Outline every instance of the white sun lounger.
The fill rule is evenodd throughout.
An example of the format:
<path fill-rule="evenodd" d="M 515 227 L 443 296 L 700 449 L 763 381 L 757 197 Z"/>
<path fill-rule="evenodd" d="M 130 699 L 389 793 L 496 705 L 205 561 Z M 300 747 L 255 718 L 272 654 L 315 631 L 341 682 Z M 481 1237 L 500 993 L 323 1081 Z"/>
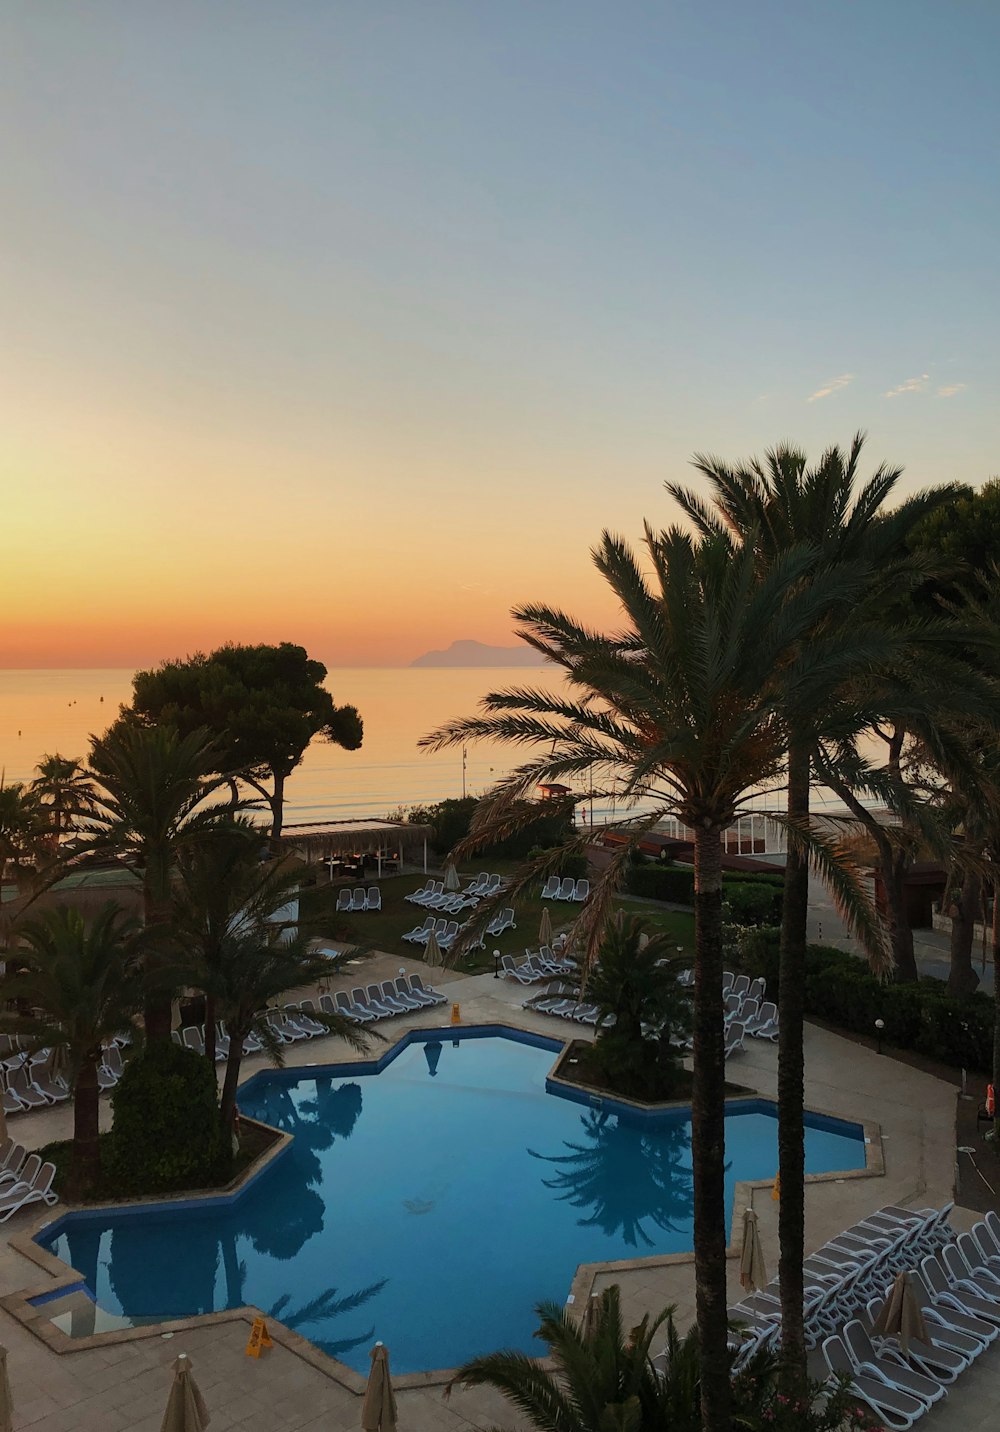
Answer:
<path fill-rule="evenodd" d="M 420 1007 L 429 1008 L 439 1003 L 424 990 L 413 987 L 406 976 L 400 976 L 395 981 L 395 987 L 399 995 L 405 994 L 418 1001 Z"/>
<path fill-rule="evenodd" d="M 845 1325 L 842 1336 L 849 1353 L 860 1371 L 880 1377 L 898 1390 L 906 1392 L 930 1405 L 946 1396 L 946 1390 L 940 1381 L 924 1372 L 911 1368 L 902 1358 L 898 1358 L 889 1350 L 877 1350 L 861 1320 L 853 1319 Z"/>
<path fill-rule="evenodd" d="M 942 1273 L 939 1280 L 935 1279 L 933 1285 L 922 1265 L 914 1273 L 913 1286 L 925 1318 L 931 1318 L 934 1322 L 976 1338 L 985 1345 L 994 1342 L 1000 1334 L 1000 1327 L 961 1306 L 957 1299 L 950 1296 L 947 1281 Z M 938 1290 L 939 1286 L 946 1290 L 943 1296 Z"/>
<path fill-rule="evenodd" d="M 30 1076 L 28 1066 L 24 1064 L 9 1072 L 7 1076 L 8 1087 L 25 1107 L 30 1109 L 46 1107 L 49 1102 L 45 1096 L 34 1084 Z"/>
<path fill-rule="evenodd" d="M 969 1288 L 953 1280 L 945 1264 L 940 1261 L 937 1255 L 930 1255 L 921 1260 L 920 1269 L 930 1293 L 939 1304 L 949 1307 L 992 1325 L 996 1331 L 1000 1331 L 1000 1304 L 983 1295 L 973 1287 Z"/>
<path fill-rule="evenodd" d="M 906 1432 L 927 1409 L 928 1404 L 923 1400 L 893 1388 L 876 1376 L 859 1371 L 842 1339 L 835 1335 L 824 1340 L 821 1352 L 833 1377 L 846 1377 L 853 1392 L 873 1409 L 881 1421 L 895 1432 Z"/>
<path fill-rule="evenodd" d="M 366 911 L 381 911 L 381 894 L 380 887 L 368 887 L 366 903 Z"/>
<path fill-rule="evenodd" d="M 351 891 L 346 888 L 341 888 L 338 892 L 336 908 L 337 913 L 349 912 L 351 909 L 352 898 Z"/>
<path fill-rule="evenodd" d="M 550 875 L 545 882 L 541 892 L 540 899 L 544 901 L 559 899 L 560 879 L 557 875 Z"/>
<path fill-rule="evenodd" d="M 57 1202 L 57 1196 L 50 1190 L 55 1174 L 55 1164 L 45 1163 L 38 1168 L 31 1180 L 19 1183 L 0 1196 L 0 1221 L 5 1221 L 21 1208 L 38 1201 L 51 1205 Z"/>
<path fill-rule="evenodd" d="M 725 1036 L 724 1058 L 728 1058 L 732 1054 L 738 1051 L 744 1051 L 744 1025 L 737 1020 L 728 1026 Z"/>
<path fill-rule="evenodd" d="M 365 991 L 365 1002 L 368 1008 L 373 1011 L 381 1018 L 387 1018 L 400 1011 L 389 1008 L 383 1001 L 379 985 L 375 983 L 368 986 Z"/>
<path fill-rule="evenodd" d="M 403 1014 L 411 1012 L 412 1005 L 407 1004 L 399 997 L 392 980 L 382 981 L 380 988 L 380 1001 L 394 1014 Z"/>
<path fill-rule="evenodd" d="M 330 1032 L 325 1026 L 314 1019 L 304 1006 L 297 1006 L 289 1004 L 285 1008 L 286 1015 L 310 1037 L 317 1037 L 328 1034 Z"/>
<path fill-rule="evenodd" d="M 972 1268 L 957 1242 L 945 1247 L 942 1251 L 940 1257 L 953 1283 L 994 1301 L 1000 1305 L 1000 1280 L 986 1268 Z"/>
<path fill-rule="evenodd" d="M 201 1032 L 197 1027 L 189 1026 L 182 1029 L 182 1039 L 184 1046 L 201 1055 L 205 1054 L 204 1040 Z"/>
<path fill-rule="evenodd" d="M 575 902 L 582 903 L 586 901 L 589 897 L 590 891 L 590 884 L 589 879 L 584 878 L 576 881 L 575 889 L 572 898 Z"/>
<path fill-rule="evenodd" d="M 419 974 L 412 974 L 409 978 L 410 989 L 416 996 L 424 995 L 429 996 L 434 1005 L 447 1003 L 447 997 L 432 987 L 424 985 Z"/>
<path fill-rule="evenodd" d="M 24 1147 L 8 1140 L 11 1145 L 0 1169 L 0 1185 L 13 1184 L 22 1181 L 22 1170 L 26 1160 L 26 1151 Z"/>
<path fill-rule="evenodd" d="M 885 1351 L 897 1358 L 904 1358 L 931 1377 L 940 1382 L 949 1383 L 954 1381 L 984 1349 L 984 1345 L 971 1338 L 965 1338 L 969 1351 L 961 1351 L 937 1338 L 935 1324 L 925 1321 L 928 1334 L 927 1341 L 910 1337 L 907 1344 L 907 1352 L 904 1356 L 897 1338 L 872 1335 L 880 1351 Z M 883 1299 L 873 1299 L 866 1308 L 869 1330 L 873 1326 L 884 1306 Z"/>
<path fill-rule="evenodd" d="M 407 988 L 405 978 L 397 978 L 392 984 L 395 999 L 405 1007 L 407 1011 L 419 1010 L 425 1007 L 425 1002 L 417 997 Z"/>
<path fill-rule="evenodd" d="M 419 926 L 408 932 L 403 934 L 401 938 L 407 942 L 418 943 L 426 942 L 430 932 L 434 927 L 436 918 L 432 915 L 427 917 L 422 926 Z"/>

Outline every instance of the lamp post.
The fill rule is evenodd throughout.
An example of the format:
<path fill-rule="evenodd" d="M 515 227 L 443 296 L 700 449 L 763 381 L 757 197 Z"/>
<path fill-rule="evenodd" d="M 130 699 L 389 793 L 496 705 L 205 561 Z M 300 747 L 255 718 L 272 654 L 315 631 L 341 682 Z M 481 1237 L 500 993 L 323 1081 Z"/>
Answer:
<path fill-rule="evenodd" d="M 879 1018 L 875 1022 L 875 1026 L 877 1037 L 877 1054 L 882 1055 L 882 1038 L 885 1025 L 883 1019 Z"/>
<path fill-rule="evenodd" d="M 495 949 L 493 952 L 494 966 L 494 979 L 500 979 L 499 967 L 501 953 L 499 949 Z"/>

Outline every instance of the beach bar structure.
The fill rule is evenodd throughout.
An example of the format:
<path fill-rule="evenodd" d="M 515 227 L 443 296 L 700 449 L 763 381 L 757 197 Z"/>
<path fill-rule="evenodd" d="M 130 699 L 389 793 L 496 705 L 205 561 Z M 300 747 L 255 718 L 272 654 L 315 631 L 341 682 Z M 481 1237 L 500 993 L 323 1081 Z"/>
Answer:
<path fill-rule="evenodd" d="M 285 851 L 299 856 L 306 864 L 329 863 L 343 857 L 364 857 L 375 860 L 380 878 L 385 864 L 401 869 L 405 859 L 412 864 L 422 864 L 423 872 L 427 872 L 428 842 L 433 833 L 431 826 L 386 820 L 358 819 L 314 822 L 285 825 L 280 838 Z"/>

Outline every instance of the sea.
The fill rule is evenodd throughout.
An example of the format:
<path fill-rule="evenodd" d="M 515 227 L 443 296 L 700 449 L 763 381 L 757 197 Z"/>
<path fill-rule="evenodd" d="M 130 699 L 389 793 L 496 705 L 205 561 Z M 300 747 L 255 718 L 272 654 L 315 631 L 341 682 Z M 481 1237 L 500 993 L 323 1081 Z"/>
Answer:
<path fill-rule="evenodd" d="M 517 753 L 480 743 L 435 754 L 418 748 L 418 738 L 453 718 L 474 714 L 482 697 L 491 690 L 528 685 L 559 689 L 559 676 L 523 668 L 343 668 L 330 671 L 326 683 L 337 703 L 356 705 L 365 723 L 362 748 L 351 753 L 316 739 L 287 784 L 285 823 L 381 817 L 401 808 L 467 795 L 479 795 L 519 760 Z M 86 757 L 90 736 L 102 734 L 131 696 L 131 669 L 0 670 L 0 766 L 7 782 L 30 780 L 44 754 Z"/>

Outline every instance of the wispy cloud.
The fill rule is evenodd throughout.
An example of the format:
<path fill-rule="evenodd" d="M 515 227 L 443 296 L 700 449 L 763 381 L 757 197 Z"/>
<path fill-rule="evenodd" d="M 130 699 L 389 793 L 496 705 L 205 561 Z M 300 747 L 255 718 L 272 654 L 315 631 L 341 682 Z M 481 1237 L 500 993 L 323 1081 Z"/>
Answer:
<path fill-rule="evenodd" d="M 883 396 L 890 398 L 905 394 L 925 391 L 929 382 L 929 374 L 925 373 L 907 380 L 893 389 L 887 391 Z"/>
<path fill-rule="evenodd" d="M 810 395 L 807 401 L 811 403 L 829 396 L 847 387 L 853 380 L 855 375 L 848 373 L 839 376 L 831 380 Z"/>
<path fill-rule="evenodd" d="M 940 387 L 937 391 L 937 396 L 943 398 L 950 398 L 956 395 L 965 389 L 967 385 L 964 383 L 957 383 L 952 385 Z"/>

